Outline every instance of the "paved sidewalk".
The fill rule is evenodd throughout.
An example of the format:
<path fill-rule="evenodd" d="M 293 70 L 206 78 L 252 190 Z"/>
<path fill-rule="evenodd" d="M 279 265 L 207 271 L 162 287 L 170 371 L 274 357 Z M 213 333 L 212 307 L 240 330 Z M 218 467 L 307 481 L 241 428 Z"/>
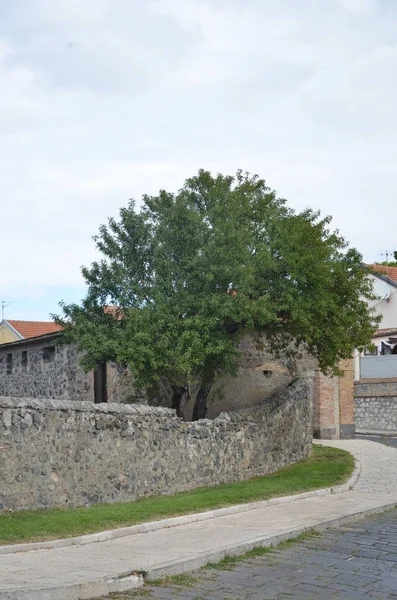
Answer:
<path fill-rule="evenodd" d="M 186 581 L 166 580 L 155 585 L 148 584 L 142 589 L 117 594 L 117 600 L 348 600 L 397 600 L 397 509 L 325 531 L 318 536 L 309 538 L 255 557 L 251 556 L 232 564 L 194 571 Z M 108 595 L 97 600 L 116 600 Z"/>
<path fill-rule="evenodd" d="M 320 529 L 348 521 L 397 504 L 397 449 L 364 440 L 337 441 L 323 443 L 351 451 L 361 463 L 361 474 L 353 490 L 334 495 L 315 496 L 210 519 L 179 526 L 92 544 L 56 548 L 0 556 L 0 600 L 73 600 L 96 597 L 107 594 L 110 590 L 132 587 L 135 579 L 116 579 L 143 570 L 152 578 L 162 575 L 190 571 L 211 561 L 220 560 L 225 554 L 240 553 L 259 545 L 270 545 L 297 535 L 301 531 L 312 528 Z"/>

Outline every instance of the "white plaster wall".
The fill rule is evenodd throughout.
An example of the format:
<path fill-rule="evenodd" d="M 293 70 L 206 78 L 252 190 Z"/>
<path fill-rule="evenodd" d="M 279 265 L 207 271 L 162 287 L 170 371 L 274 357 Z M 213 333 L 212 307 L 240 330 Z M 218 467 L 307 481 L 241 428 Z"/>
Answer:
<path fill-rule="evenodd" d="M 379 325 L 379 329 L 393 328 L 397 328 L 397 287 L 392 286 L 388 284 L 389 289 L 390 293 L 390 297 L 386 300 L 376 300 L 372 305 L 376 310 L 378 314 L 382 315 L 382 320 Z M 380 280 L 371 274 L 370 277 L 374 283 Z M 376 339 L 373 339 L 374 343 L 378 343 Z"/>

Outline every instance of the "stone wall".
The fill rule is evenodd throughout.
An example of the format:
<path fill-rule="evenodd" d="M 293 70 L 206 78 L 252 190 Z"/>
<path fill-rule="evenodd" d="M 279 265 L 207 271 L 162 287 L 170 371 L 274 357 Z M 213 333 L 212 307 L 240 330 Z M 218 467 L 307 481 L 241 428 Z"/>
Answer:
<path fill-rule="evenodd" d="M 45 340 L 12 346 L 7 348 L 0 347 L 0 396 L 10 396 L 19 397 L 69 399 L 78 396 L 81 400 L 94 401 L 93 390 L 92 374 L 85 374 L 79 365 L 77 348 L 72 345 L 56 345 L 56 339 L 45 339 Z M 11 367 L 7 364 L 10 354 L 12 363 Z"/>
<path fill-rule="evenodd" d="M 75 345 L 60 345 L 58 336 L 33 341 L 27 340 L 8 347 L 0 345 L 0 396 L 30 398 L 94 401 L 94 372 L 85 373 L 79 364 L 81 356 Z M 222 412 L 236 410 L 260 404 L 265 399 L 281 391 L 297 377 L 314 377 L 315 360 L 307 355 L 296 362 L 295 372 L 291 374 L 282 360 L 277 360 L 267 351 L 257 349 L 251 337 L 245 335 L 240 344 L 241 357 L 237 375 L 218 378 L 213 386 L 208 403 L 208 418 L 214 418 Z M 107 384 L 107 397 L 109 403 L 118 402 L 170 406 L 171 402 L 171 391 L 164 385 L 149 393 L 147 398 L 135 389 L 132 375 L 128 368 L 108 362 L 106 366 Z M 186 409 L 185 420 L 191 419 L 195 397 L 194 393 Z M 47 362 L 44 358 L 45 349 L 52 346 L 54 350 L 51 360 Z M 7 356 L 12 353 L 12 373 L 7 372 Z M 27 364 L 23 368 L 22 361 L 23 352 L 27 357 Z"/>
<path fill-rule="evenodd" d="M 367 432 L 397 433 L 397 378 L 393 379 L 366 379 L 355 382 L 354 387 L 355 419 L 356 431 Z"/>
<path fill-rule="evenodd" d="M 317 365 L 316 360 L 311 356 L 307 354 L 296 360 L 292 373 L 287 367 L 287 361 L 276 359 L 270 352 L 257 348 L 252 337 L 247 335 L 241 341 L 239 347 L 241 354 L 237 376 L 227 376 L 219 378 L 215 381 L 208 400 L 208 418 L 214 418 L 224 411 L 232 411 L 259 405 L 267 398 L 280 392 L 298 378 L 314 378 Z M 186 418 L 191 419 L 195 397 L 193 394 L 186 411 Z"/>
<path fill-rule="evenodd" d="M 79 506 L 105 502 L 130 501 L 146 495 L 169 494 L 201 486 L 246 479 L 258 475 L 269 473 L 305 457 L 310 450 L 312 435 L 312 380 L 307 379 L 290 386 L 258 407 L 221 415 L 213 421 L 206 420 L 190 423 L 181 422 L 171 409 L 119 404 L 93 404 L 89 402 L 0 398 L 0 507 L 14 510 L 45 507 Z"/>
<path fill-rule="evenodd" d="M 0 347 L 0 396 L 28 398 L 73 400 L 77 398 L 80 400 L 94 402 L 94 372 L 85 373 L 80 364 L 81 356 L 75 345 L 63 345 L 58 343 L 58 337 L 51 339 L 46 338 L 42 340 L 22 342 L 8 347 Z M 135 399 L 135 394 L 132 376 L 127 368 L 111 363 L 106 363 L 108 402 L 128 402 Z M 8 369 L 7 356 L 12 354 L 12 367 Z"/>

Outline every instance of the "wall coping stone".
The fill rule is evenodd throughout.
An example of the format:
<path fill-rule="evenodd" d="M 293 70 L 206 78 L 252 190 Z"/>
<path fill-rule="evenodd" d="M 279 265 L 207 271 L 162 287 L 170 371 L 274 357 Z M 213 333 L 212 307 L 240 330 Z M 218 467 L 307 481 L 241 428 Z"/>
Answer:
<path fill-rule="evenodd" d="M 179 419 L 176 417 L 176 410 L 163 407 L 152 407 L 144 405 L 133 405 L 117 403 L 107 403 L 97 404 L 86 401 L 69 401 L 53 399 L 37 399 L 9 397 L 0 397 L 0 409 L 30 409 L 48 411 L 63 411 L 120 414 L 126 414 L 146 416 L 146 415 Z"/>
<path fill-rule="evenodd" d="M 366 383 L 364 384 L 371 383 L 378 384 L 393 383 L 397 383 L 397 378 L 395 377 L 391 377 L 389 378 L 359 378 L 361 379 L 355 381 L 354 384 L 357 385 L 361 383 Z"/>
<path fill-rule="evenodd" d="M 0 397 L 0 409 L 31 409 L 45 411 L 60 411 L 81 412 L 134 415 L 160 417 L 178 421 L 182 421 L 177 415 L 175 409 L 135 404 L 109 403 L 95 403 L 87 401 L 70 401 L 55 399 L 43 399 L 8 397 Z M 203 419 L 193 422 L 195 426 L 200 425 L 204 427 L 215 422 L 234 422 L 257 418 L 261 415 L 265 417 L 278 402 L 289 400 L 299 389 L 300 395 L 299 401 L 295 398 L 293 402 L 303 402 L 310 393 L 310 385 L 308 379 L 302 379 L 292 384 L 279 393 L 264 400 L 261 404 L 235 411 L 223 412 L 214 419 Z"/>

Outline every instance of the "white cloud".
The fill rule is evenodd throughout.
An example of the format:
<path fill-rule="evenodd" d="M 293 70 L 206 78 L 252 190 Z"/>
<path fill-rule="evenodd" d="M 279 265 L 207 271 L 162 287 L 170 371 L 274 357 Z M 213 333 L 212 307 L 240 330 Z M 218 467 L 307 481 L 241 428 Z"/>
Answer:
<path fill-rule="evenodd" d="M 63 2 L 59 0 L 15 0 L 0 7 L 0 179 L 1 183 L 0 274 L 6 296 L 22 288 L 33 295 L 49 286 L 80 286 L 80 265 L 91 261 L 95 253 L 91 238 L 99 226 L 132 196 L 155 192 L 161 187 L 177 190 L 185 178 L 202 167 L 229 172 L 241 167 L 260 174 L 297 208 L 309 205 L 334 215 L 335 225 L 372 261 L 386 248 L 397 249 L 395 230 L 397 211 L 394 197 L 397 121 L 395 110 L 397 54 L 397 15 L 390 4 L 381 0 L 311 0 L 275 2 L 264 0 L 93 0 Z"/>

